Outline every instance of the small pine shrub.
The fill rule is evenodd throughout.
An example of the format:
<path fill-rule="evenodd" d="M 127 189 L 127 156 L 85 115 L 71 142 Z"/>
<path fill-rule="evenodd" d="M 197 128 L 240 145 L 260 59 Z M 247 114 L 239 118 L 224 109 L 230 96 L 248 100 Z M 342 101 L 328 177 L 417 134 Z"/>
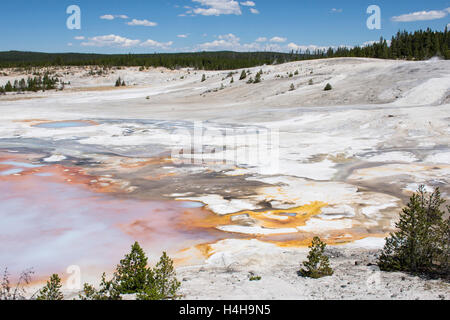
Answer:
<path fill-rule="evenodd" d="M 296 89 L 294 84 L 291 84 L 289 91 L 294 91 Z"/>
<path fill-rule="evenodd" d="M 79 296 L 79 300 L 92 300 L 96 301 L 107 300 L 121 300 L 119 289 L 117 285 L 117 282 L 113 280 L 109 281 L 106 280 L 106 275 L 107 274 L 103 273 L 101 282 L 99 290 L 96 290 L 93 286 L 89 284 L 85 284 L 82 292 Z"/>
<path fill-rule="evenodd" d="M 308 277 L 316 279 L 319 278 L 333 275 L 333 271 L 329 264 L 329 258 L 324 253 L 326 246 L 319 237 L 315 237 L 310 247 L 310 251 L 308 255 L 308 261 L 303 262 L 304 268 L 299 271 L 299 274 L 304 277 Z"/>
<path fill-rule="evenodd" d="M 247 78 L 247 74 L 245 70 L 243 70 L 240 76 L 240 79 L 238 80 L 243 80 Z"/>
<path fill-rule="evenodd" d="M 175 299 L 178 297 L 177 292 L 181 284 L 176 278 L 176 274 L 173 265 L 173 261 L 169 258 L 165 252 L 164 252 L 159 261 L 153 270 L 148 274 L 149 278 L 146 286 L 142 292 L 138 293 L 137 299 L 142 300 L 158 300 Z"/>
<path fill-rule="evenodd" d="M 201 82 L 205 82 L 206 80 L 206 76 L 204 73 L 202 76 Z"/>
<path fill-rule="evenodd" d="M 50 279 L 47 283 L 45 287 L 40 290 L 38 295 L 36 299 L 39 300 L 50 300 L 52 301 L 61 300 L 65 299 L 61 291 L 62 283 L 61 285 L 61 280 L 57 274 L 53 274 Z"/>
<path fill-rule="evenodd" d="M 324 91 L 329 91 L 333 89 L 330 83 L 327 83 L 327 84 L 324 89 Z"/>
<path fill-rule="evenodd" d="M 262 71 L 261 71 L 257 73 L 255 77 L 255 80 L 252 82 L 256 84 L 261 82 L 261 79 Z"/>

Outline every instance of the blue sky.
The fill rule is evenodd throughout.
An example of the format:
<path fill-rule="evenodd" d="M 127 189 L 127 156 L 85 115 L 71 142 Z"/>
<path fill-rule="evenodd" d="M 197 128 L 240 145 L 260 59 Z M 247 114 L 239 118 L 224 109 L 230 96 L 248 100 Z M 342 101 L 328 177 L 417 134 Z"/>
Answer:
<path fill-rule="evenodd" d="M 387 0 L 319 0 L 151 0 L 26 0 L 20 1 L 2 1 L 0 15 L 0 27 L 3 31 L 0 41 L 0 51 L 17 50 L 56 52 L 137 53 L 223 50 L 250 51 L 261 50 L 289 51 L 293 49 L 299 49 L 346 45 L 360 45 L 384 37 L 389 38 L 399 30 L 413 31 L 420 28 L 444 29 L 450 21 L 450 1 L 446 0 L 401 0 L 397 1 Z M 69 15 L 65 12 L 69 5 L 78 5 L 81 10 L 81 30 L 69 30 L 65 24 Z M 378 5 L 381 10 L 381 30 L 369 30 L 365 24 L 369 15 L 365 12 L 370 5 Z"/>

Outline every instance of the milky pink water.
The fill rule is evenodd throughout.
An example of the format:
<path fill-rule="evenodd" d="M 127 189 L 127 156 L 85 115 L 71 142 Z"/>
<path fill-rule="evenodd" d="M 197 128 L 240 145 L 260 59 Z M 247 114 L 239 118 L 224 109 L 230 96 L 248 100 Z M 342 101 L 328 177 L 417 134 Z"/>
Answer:
<path fill-rule="evenodd" d="M 8 267 L 13 275 L 30 267 L 35 270 L 37 278 L 45 277 L 53 273 L 63 274 L 68 266 L 77 265 L 86 273 L 99 275 L 104 271 L 111 271 L 128 250 L 134 241 L 139 241 L 153 261 L 160 256 L 163 250 L 175 255 L 179 250 L 203 243 L 213 241 L 220 237 L 220 233 L 212 229 L 194 229 L 181 223 L 183 215 L 205 216 L 211 213 L 201 208 L 189 208 L 189 203 L 170 201 L 141 201 L 126 199 L 121 199 L 116 196 L 96 192 L 83 183 L 77 182 L 73 173 L 68 180 L 68 169 L 58 166 L 35 166 L 9 155 L 5 157 L 0 154 L 0 268 Z"/>

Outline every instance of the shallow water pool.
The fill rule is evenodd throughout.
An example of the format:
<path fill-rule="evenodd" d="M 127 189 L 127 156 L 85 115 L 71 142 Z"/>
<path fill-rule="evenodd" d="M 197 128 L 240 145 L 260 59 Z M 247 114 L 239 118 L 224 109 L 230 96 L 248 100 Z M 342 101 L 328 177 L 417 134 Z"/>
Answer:
<path fill-rule="evenodd" d="M 93 124 L 87 121 L 59 121 L 55 122 L 50 122 L 34 125 L 34 127 L 42 128 L 55 129 L 68 128 L 79 127 L 83 127 L 92 126 Z"/>

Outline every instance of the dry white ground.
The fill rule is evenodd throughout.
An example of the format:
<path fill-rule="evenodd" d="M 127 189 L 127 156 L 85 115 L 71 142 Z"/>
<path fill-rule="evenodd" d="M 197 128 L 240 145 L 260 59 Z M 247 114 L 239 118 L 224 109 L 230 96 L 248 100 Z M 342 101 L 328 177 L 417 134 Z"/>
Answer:
<path fill-rule="evenodd" d="M 251 68 L 251 77 L 263 70 L 262 84 L 249 84 L 238 80 L 241 69 L 228 78 L 229 72 L 155 69 L 140 71 L 136 68 L 117 70 L 107 76 L 87 77 L 85 69 L 58 70 L 71 85 L 64 91 L 0 96 L 0 137 L 3 147 L 45 150 L 47 160 L 57 163 L 67 158 L 94 159 L 108 163 L 106 153 L 129 158 L 148 158 L 172 151 L 199 120 L 208 131 L 205 139 L 209 152 L 201 151 L 210 161 L 200 166 L 167 166 L 160 168 L 162 175 L 173 173 L 181 177 L 181 182 L 172 181 L 174 188 L 155 192 L 157 197 L 201 201 L 216 214 L 223 215 L 268 207 L 287 210 L 317 201 L 325 204 L 320 215 L 301 225 L 284 228 L 268 227 L 258 220 L 233 221 L 217 227 L 224 232 L 255 235 L 314 233 L 327 240 L 340 234 L 343 239 L 351 239 L 353 234 L 380 235 L 392 231 L 400 209 L 420 183 L 430 188 L 439 187 L 448 198 L 450 174 L 450 62 L 435 60 L 422 62 L 384 61 L 372 59 L 330 59 Z M 178 274 L 184 279 L 182 289 L 186 298 L 230 299 L 368 299 L 449 299 L 448 284 L 399 274 L 378 273 L 369 264 L 375 261 L 374 252 L 383 246 L 379 240 L 370 238 L 354 247 L 332 247 L 334 276 L 319 280 L 306 280 L 297 276 L 296 271 L 306 256 L 305 248 L 281 248 L 263 241 L 229 240 L 210 245 L 214 253 L 201 267 L 181 267 Z M 246 155 L 258 153 L 261 146 L 254 138 L 255 129 L 279 132 L 279 151 L 255 159 Z M 30 118 L 48 121 L 91 120 L 98 122 L 97 126 L 54 129 L 31 127 Z M 234 180 L 211 186 L 207 179 L 196 189 L 193 177 L 212 173 Z M 151 192 L 130 178 L 122 176 L 129 194 Z M 231 154 L 219 151 L 224 139 L 216 133 L 230 128 Z M 126 88 L 116 89 L 110 87 L 119 75 L 130 85 Z M 10 70 L 8 77 L 0 77 L 0 84 L 22 77 Z M 248 281 L 250 271 L 262 277 L 261 281 Z M 285 218 L 269 212 L 265 218 L 279 221 Z M 226 165 L 210 164 L 216 158 L 229 160 Z M 330 92 L 322 90 L 328 82 L 334 87 Z M 247 183 L 261 183 L 250 188 Z M 203 73 L 208 80 L 200 82 Z M 184 151 L 183 157 L 192 155 Z"/>
<path fill-rule="evenodd" d="M 393 273 L 381 272 L 376 265 L 377 258 L 379 251 L 380 241 L 373 241 L 368 245 L 368 241 L 359 241 L 354 244 L 327 248 L 327 252 L 334 270 L 333 276 L 315 279 L 301 277 L 297 273 L 301 266 L 301 262 L 305 261 L 308 253 L 308 249 L 292 249 L 280 248 L 270 244 L 259 243 L 255 240 L 241 241 L 227 240 L 217 245 L 217 251 L 203 266 L 186 267 L 177 269 L 179 277 L 182 282 L 181 293 L 185 298 L 207 300 L 212 299 L 235 300 L 245 299 L 256 300 L 406 300 L 448 300 L 450 296 L 449 284 L 439 280 L 430 280 L 402 273 Z M 261 277 L 261 280 L 249 281 L 252 276 Z"/>

